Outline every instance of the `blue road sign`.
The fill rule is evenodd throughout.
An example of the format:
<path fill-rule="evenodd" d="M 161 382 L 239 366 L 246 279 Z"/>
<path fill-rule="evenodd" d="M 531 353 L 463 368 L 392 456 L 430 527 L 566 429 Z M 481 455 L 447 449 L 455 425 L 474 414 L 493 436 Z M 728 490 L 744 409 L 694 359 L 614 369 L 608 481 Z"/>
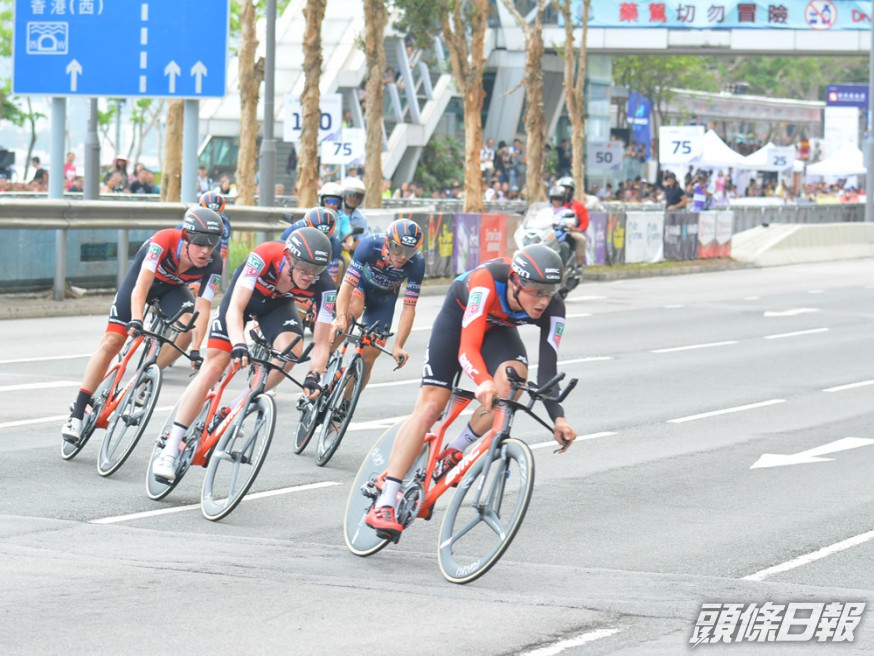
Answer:
<path fill-rule="evenodd" d="M 229 17 L 229 0 L 53 0 L 15 0 L 13 92 L 20 95 L 203 98 L 225 96 Z"/>

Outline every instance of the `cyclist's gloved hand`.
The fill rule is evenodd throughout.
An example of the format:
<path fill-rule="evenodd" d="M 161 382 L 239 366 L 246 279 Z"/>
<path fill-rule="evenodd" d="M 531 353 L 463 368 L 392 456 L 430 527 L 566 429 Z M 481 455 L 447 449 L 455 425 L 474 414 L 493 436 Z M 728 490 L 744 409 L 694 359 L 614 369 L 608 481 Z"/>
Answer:
<path fill-rule="evenodd" d="M 204 359 L 201 355 L 200 351 L 195 349 L 190 351 L 189 356 L 193 369 L 199 370 L 204 360 Z"/>
<path fill-rule="evenodd" d="M 144 329 L 142 320 L 133 319 L 128 322 L 126 326 L 128 334 L 132 337 L 136 338 L 143 334 Z"/>
<path fill-rule="evenodd" d="M 238 360 L 242 362 L 244 359 L 248 361 L 250 354 L 247 345 L 244 343 L 235 344 L 231 352 L 231 356 L 232 360 Z"/>
<path fill-rule="evenodd" d="M 312 399 L 319 395 L 321 390 L 319 384 L 321 376 L 318 371 L 309 371 L 306 376 L 303 385 L 303 389 L 308 398 Z"/>

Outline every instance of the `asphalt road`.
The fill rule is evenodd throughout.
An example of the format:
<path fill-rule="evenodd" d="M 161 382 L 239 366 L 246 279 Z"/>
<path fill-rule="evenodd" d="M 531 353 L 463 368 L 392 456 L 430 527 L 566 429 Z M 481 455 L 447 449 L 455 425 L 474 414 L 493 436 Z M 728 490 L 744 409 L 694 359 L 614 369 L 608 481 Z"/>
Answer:
<path fill-rule="evenodd" d="M 582 436 L 566 455 L 553 455 L 549 437 L 530 420 L 519 418 L 513 432 L 535 448 L 536 492 L 521 531 L 503 559 L 484 577 L 465 587 L 444 582 L 435 559 L 441 508 L 431 522 L 417 521 L 396 545 L 364 560 L 347 552 L 340 522 L 353 475 L 370 444 L 413 406 L 425 343 L 441 298 L 423 297 L 409 347 L 414 361 L 398 372 L 379 360 L 346 439 L 327 468 L 315 467 L 311 448 L 298 457 L 292 451 L 296 393 L 286 384 L 278 389 L 278 434 L 250 498 L 221 523 L 206 522 L 198 510 L 203 470 L 193 469 L 166 500 L 154 503 L 144 495 L 145 466 L 153 438 L 189 378 L 181 365 L 168 370 L 153 425 L 127 465 L 107 480 L 95 472 L 99 433 L 73 462 L 60 459 L 60 426 L 105 321 L 100 316 L 12 320 L 0 323 L 0 616 L 0 643 L 8 654 L 143 654 L 181 650 L 191 653 L 410 654 L 685 654 L 703 603 L 874 601 L 874 503 L 868 484 L 874 453 L 874 260 L 858 261 L 583 284 L 570 298 L 560 368 L 581 381 L 566 405 L 570 421 Z M 804 643 L 699 645 L 695 653 L 874 653 L 874 625 L 865 617 L 849 645 Z M 534 357 L 535 329 L 522 329 Z"/>

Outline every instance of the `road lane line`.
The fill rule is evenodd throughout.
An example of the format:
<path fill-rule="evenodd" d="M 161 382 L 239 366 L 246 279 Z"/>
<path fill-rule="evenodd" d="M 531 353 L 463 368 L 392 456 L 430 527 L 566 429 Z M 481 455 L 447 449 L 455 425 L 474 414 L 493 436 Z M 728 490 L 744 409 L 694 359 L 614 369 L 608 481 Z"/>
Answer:
<path fill-rule="evenodd" d="M 87 354 L 61 355 L 31 358 L 0 360 L 0 364 L 12 364 L 25 363 L 49 361 L 73 359 L 88 358 L 92 355 L 89 353 Z"/>
<path fill-rule="evenodd" d="M 826 332 L 830 329 L 828 328 L 818 328 L 814 329 L 785 333 L 769 335 L 764 336 L 764 339 L 778 339 L 812 334 Z"/>
<path fill-rule="evenodd" d="M 96 519 L 88 522 L 94 524 L 111 524 L 145 518 L 177 513 L 200 508 L 200 504 L 189 504 L 191 505 L 180 506 L 119 516 Z M 241 503 L 250 500 L 310 490 L 339 485 L 339 482 L 325 481 L 323 482 L 248 494 L 244 497 Z"/>
<path fill-rule="evenodd" d="M 668 353 L 675 352 L 698 349 L 714 347 L 737 344 L 737 340 L 728 340 L 730 341 L 725 341 L 682 346 L 651 350 L 652 353 Z"/>
<path fill-rule="evenodd" d="M 590 313 L 577 313 L 573 314 L 567 314 L 565 318 L 576 318 L 589 317 L 593 315 Z"/>
<path fill-rule="evenodd" d="M 563 365 L 604 361 L 612 360 L 614 358 L 611 356 L 591 356 L 593 357 L 576 358 L 578 359 L 561 360 L 556 363 L 559 365 Z M 537 368 L 537 365 L 533 365 L 528 369 L 533 369 Z"/>
<path fill-rule="evenodd" d="M 822 548 L 811 553 L 800 556 L 785 562 L 759 571 L 753 574 L 743 577 L 743 580 L 760 581 L 774 574 L 782 573 L 816 561 L 842 551 L 869 541 L 874 537 L 874 531 L 869 531 Z"/>
<path fill-rule="evenodd" d="M 0 392 L 21 391 L 28 390 L 45 389 L 76 386 L 82 385 L 80 381 L 49 381 L 48 382 L 34 383 L 4 386 L 0 386 Z"/>
<path fill-rule="evenodd" d="M 785 399 L 773 399 L 771 400 L 708 412 L 679 418 L 667 420 L 667 423 L 683 423 L 725 414 L 760 408 L 785 402 Z"/>
<path fill-rule="evenodd" d="M 374 388 L 389 387 L 403 385 L 417 384 L 421 383 L 420 377 L 415 379 L 409 379 L 389 382 L 379 383 L 372 383 L 368 384 L 367 388 Z"/>
<path fill-rule="evenodd" d="M 874 385 L 874 380 L 868 380 L 860 382 L 842 385 L 823 389 L 822 392 L 838 392 L 846 390 L 853 389 L 865 386 Z"/>
<path fill-rule="evenodd" d="M 57 416 L 54 416 L 23 420 L 0 423 L 0 429 L 7 428 L 44 423 L 50 423 L 67 419 L 69 415 L 61 415 Z M 160 407 L 156 407 L 153 412 L 165 412 L 173 409 L 174 406 L 164 406 Z"/>
<path fill-rule="evenodd" d="M 577 436 L 576 441 L 589 440 L 616 435 L 616 432 L 605 431 L 582 435 Z M 533 444 L 529 444 L 529 448 L 533 450 L 550 447 L 558 448 L 558 443 L 554 440 L 550 440 L 550 441 Z"/>
<path fill-rule="evenodd" d="M 519 656 L 554 656 L 568 649 L 611 636 L 620 632 L 620 629 L 600 629 L 593 631 L 584 633 L 574 637 L 556 642 L 551 645 L 524 652 Z"/>
<path fill-rule="evenodd" d="M 797 308 L 783 311 L 764 311 L 763 316 L 767 318 L 796 316 L 801 314 L 821 312 L 816 308 Z"/>

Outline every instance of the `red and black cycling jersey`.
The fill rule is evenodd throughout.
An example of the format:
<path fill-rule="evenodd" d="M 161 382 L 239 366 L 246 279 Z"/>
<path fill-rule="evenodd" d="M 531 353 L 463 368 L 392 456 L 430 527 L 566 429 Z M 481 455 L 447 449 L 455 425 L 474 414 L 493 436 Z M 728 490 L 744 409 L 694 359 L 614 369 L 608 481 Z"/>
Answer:
<path fill-rule="evenodd" d="M 318 321 L 331 323 L 336 297 L 336 285 L 327 273 L 320 275 L 307 289 L 293 288 L 287 292 L 278 291 L 277 284 L 281 277 L 289 275 L 288 270 L 291 265 L 286 257 L 284 242 L 270 241 L 258 246 L 250 253 L 237 278 L 236 284 L 252 290 L 254 295 L 259 295 L 266 299 L 278 299 L 283 298 L 301 301 L 310 301 L 314 303 Z"/>
<path fill-rule="evenodd" d="M 157 281 L 173 285 L 186 285 L 200 281 L 199 296 L 211 301 L 219 287 L 222 271 L 222 262 L 218 257 L 214 257 L 204 267 L 192 267 L 183 272 L 179 271 L 181 253 L 188 243 L 183 237 L 183 231 L 175 228 L 158 231 L 144 244 L 145 252 L 140 268 L 154 272 Z"/>
<path fill-rule="evenodd" d="M 565 325 L 565 305 L 560 297 L 554 296 L 539 319 L 534 319 L 522 310 L 514 311 L 510 308 L 507 298 L 512 292 L 508 282 L 510 270 L 510 258 L 500 258 L 487 262 L 457 278 L 450 288 L 449 294 L 454 297 L 456 309 L 461 326 L 461 337 L 458 357 L 461 368 L 478 384 L 491 379 L 481 353 L 484 336 L 492 328 L 498 326 L 517 326 L 530 324 L 540 326 L 540 339 L 538 380 L 544 382 L 555 375 L 557 368 L 557 355 Z"/>

